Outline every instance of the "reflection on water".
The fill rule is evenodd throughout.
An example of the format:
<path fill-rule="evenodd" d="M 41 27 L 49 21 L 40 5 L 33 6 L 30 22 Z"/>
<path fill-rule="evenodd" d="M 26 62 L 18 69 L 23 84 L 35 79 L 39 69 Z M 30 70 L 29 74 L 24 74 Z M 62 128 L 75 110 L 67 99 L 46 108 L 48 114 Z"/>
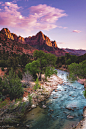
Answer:
<path fill-rule="evenodd" d="M 75 124 L 82 119 L 83 111 L 83 107 L 86 106 L 86 100 L 83 95 L 84 87 L 84 86 L 80 84 L 76 81 L 74 82 L 72 82 L 67 78 L 68 74 L 69 73 L 64 71 L 58 70 L 58 76 L 63 79 L 64 83 L 62 85 L 58 85 L 57 88 L 58 92 L 53 91 L 50 97 L 46 102 L 46 104 L 47 108 L 45 109 L 42 108 L 41 105 L 31 111 L 27 113 L 25 117 L 21 123 L 19 129 L 25 129 L 26 127 L 26 125 L 28 125 L 30 129 L 68 129 L 74 126 L 74 124 Z M 58 97 L 57 99 L 53 99 L 53 97 Z"/>

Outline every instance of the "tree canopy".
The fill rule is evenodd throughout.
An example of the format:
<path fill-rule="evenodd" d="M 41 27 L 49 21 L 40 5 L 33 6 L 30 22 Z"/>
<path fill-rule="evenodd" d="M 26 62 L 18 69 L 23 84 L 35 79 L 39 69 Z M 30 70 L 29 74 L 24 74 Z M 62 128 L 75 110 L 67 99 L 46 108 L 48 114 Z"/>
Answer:
<path fill-rule="evenodd" d="M 44 74 L 47 68 L 48 68 L 49 71 L 49 68 L 55 66 L 56 62 L 56 58 L 57 59 L 55 55 L 48 53 L 46 53 L 40 50 L 39 51 L 37 50 L 35 51 L 34 52 L 33 56 L 35 60 L 34 62 L 33 60 L 33 62 L 26 65 L 25 68 L 26 72 L 28 70 L 35 78 L 38 72 L 38 77 L 41 81 L 41 75 L 43 72 Z"/>
<path fill-rule="evenodd" d="M 70 73 L 70 74 L 72 78 L 76 78 L 78 76 L 80 78 L 86 78 L 86 60 L 84 60 L 84 61 L 78 64 L 79 63 L 73 63 L 68 66 Z"/>
<path fill-rule="evenodd" d="M 23 93 L 23 90 L 21 82 L 19 78 L 15 73 L 15 71 L 14 73 L 12 68 L 9 72 L 9 75 L 4 76 L 3 80 L 0 79 L 0 91 L 3 96 L 6 96 L 8 94 L 11 100 L 14 99 L 21 97 Z"/>

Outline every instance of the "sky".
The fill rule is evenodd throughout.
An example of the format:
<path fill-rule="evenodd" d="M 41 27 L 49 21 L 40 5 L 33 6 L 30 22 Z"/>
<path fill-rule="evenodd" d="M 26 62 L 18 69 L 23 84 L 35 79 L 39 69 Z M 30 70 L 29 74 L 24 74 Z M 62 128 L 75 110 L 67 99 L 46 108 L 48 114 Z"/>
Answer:
<path fill-rule="evenodd" d="M 23 37 L 28 37 L 34 35 L 35 35 L 40 31 L 42 31 L 45 35 L 49 37 L 51 41 L 56 41 L 58 47 L 61 48 L 79 49 L 83 49 L 86 50 L 86 0 L 4 0 L 0 1 L 0 30 L 3 28 L 7 28 L 12 32 L 10 33 L 14 33 Z"/>

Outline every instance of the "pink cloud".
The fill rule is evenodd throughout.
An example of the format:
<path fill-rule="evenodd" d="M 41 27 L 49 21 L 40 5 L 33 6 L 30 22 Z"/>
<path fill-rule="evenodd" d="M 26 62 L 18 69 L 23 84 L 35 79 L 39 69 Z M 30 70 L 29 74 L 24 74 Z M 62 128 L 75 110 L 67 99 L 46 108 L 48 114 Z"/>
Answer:
<path fill-rule="evenodd" d="M 67 14 L 63 12 L 65 11 L 63 10 L 49 6 L 48 7 L 45 3 L 44 5 L 40 4 L 39 5 L 30 7 L 29 10 L 30 8 L 30 13 L 35 16 L 35 17 L 40 18 L 40 22 L 43 22 L 54 23 L 60 18 L 64 16 L 67 16 Z"/>
<path fill-rule="evenodd" d="M 48 7 L 45 3 L 44 5 L 40 4 L 36 6 L 33 6 L 29 8 L 30 13 L 29 13 L 28 17 L 23 16 L 20 11 L 21 7 L 20 7 L 16 4 L 15 4 L 12 2 L 6 2 L 3 4 L 1 3 L 3 8 L 0 12 L 0 25 L 8 27 L 17 28 L 25 30 L 25 31 L 37 29 L 40 30 L 48 30 L 58 27 L 56 24 L 56 21 L 60 18 L 64 16 L 68 16 L 67 15 L 65 12 L 64 14 L 64 10 L 63 10 L 49 6 Z M 64 29 L 67 27 L 60 27 Z"/>
<path fill-rule="evenodd" d="M 67 29 L 67 27 L 58 26 L 58 28 Z"/>
<path fill-rule="evenodd" d="M 72 32 L 78 33 L 82 32 L 79 30 L 73 30 Z"/>
<path fill-rule="evenodd" d="M 3 2 L 0 2 L 1 5 Z"/>

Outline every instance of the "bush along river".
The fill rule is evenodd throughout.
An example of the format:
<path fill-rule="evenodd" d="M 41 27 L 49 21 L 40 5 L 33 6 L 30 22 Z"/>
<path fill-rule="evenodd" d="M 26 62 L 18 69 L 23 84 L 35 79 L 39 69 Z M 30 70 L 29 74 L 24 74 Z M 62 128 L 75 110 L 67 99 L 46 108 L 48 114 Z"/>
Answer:
<path fill-rule="evenodd" d="M 19 125 L 19 127 L 15 127 L 19 129 L 24 129 L 28 128 L 33 129 L 72 129 L 82 118 L 83 120 L 83 107 L 86 106 L 86 100 L 83 94 L 84 89 L 84 85 L 79 84 L 77 81 L 73 82 L 68 79 L 68 77 L 69 73 L 64 71 L 58 70 L 58 76 L 63 79 L 64 83 L 60 85 L 60 83 L 57 87 L 57 90 L 52 92 L 51 96 L 50 96 L 46 102 L 44 101 L 38 106 L 32 110 L 26 113 L 25 117 L 23 119 Z M 45 109 L 41 107 L 44 103 L 46 106 L 46 108 Z"/>

